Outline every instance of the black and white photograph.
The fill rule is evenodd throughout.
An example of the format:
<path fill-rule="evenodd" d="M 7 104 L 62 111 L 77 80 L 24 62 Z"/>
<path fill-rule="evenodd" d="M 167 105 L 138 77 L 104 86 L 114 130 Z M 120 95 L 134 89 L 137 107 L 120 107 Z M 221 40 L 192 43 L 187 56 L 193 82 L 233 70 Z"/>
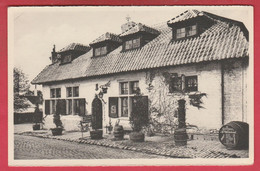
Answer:
<path fill-rule="evenodd" d="M 67 6 L 43 7 L 8 7 L 8 95 L 8 135 L 9 139 L 8 158 L 10 166 L 113 166 L 134 165 L 138 166 L 153 165 L 248 165 L 253 164 L 254 157 L 253 74 L 253 7 L 249 6 Z"/>

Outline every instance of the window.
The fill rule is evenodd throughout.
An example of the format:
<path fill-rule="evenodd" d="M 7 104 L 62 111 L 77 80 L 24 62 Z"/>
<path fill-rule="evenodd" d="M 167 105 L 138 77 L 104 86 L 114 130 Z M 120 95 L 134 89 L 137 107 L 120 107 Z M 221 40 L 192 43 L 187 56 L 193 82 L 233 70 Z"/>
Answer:
<path fill-rule="evenodd" d="M 66 112 L 67 110 L 66 114 L 72 114 L 72 99 L 67 99 L 67 107 Z"/>
<path fill-rule="evenodd" d="M 65 88 L 67 89 L 67 97 L 79 97 L 79 87 L 77 86 L 75 87 L 69 87 Z"/>
<path fill-rule="evenodd" d="M 135 39 L 129 40 L 125 42 L 125 50 L 133 49 L 141 47 L 140 46 L 140 38 Z"/>
<path fill-rule="evenodd" d="M 99 56 L 107 54 L 107 46 L 105 46 L 101 47 L 95 48 L 94 53 L 95 51 L 94 56 Z"/>
<path fill-rule="evenodd" d="M 60 98 L 61 96 L 61 88 L 53 88 L 55 89 L 50 89 L 50 97 L 53 98 Z"/>
<path fill-rule="evenodd" d="M 198 91 L 198 89 L 197 76 L 188 76 L 186 77 L 185 78 L 185 85 L 186 91 L 190 92 L 193 91 Z"/>
<path fill-rule="evenodd" d="M 68 87 L 66 88 L 67 90 L 67 97 L 72 97 L 72 87 Z"/>
<path fill-rule="evenodd" d="M 192 36 L 196 34 L 197 32 L 196 25 L 192 25 L 194 26 L 190 26 L 186 28 L 187 32 L 187 36 Z"/>
<path fill-rule="evenodd" d="M 128 82 L 122 82 L 124 83 L 120 83 L 121 87 L 121 94 L 128 94 Z"/>
<path fill-rule="evenodd" d="M 55 114 L 56 112 L 60 112 L 61 115 L 67 115 L 71 114 L 76 115 L 81 115 L 79 116 L 85 115 L 85 107 L 86 101 L 85 103 L 85 98 L 78 98 L 79 96 L 79 86 L 74 86 L 76 87 L 67 87 L 66 89 L 66 93 L 67 99 L 55 99 L 61 97 L 61 88 L 54 88 L 50 90 L 50 94 L 52 99 L 48 100 L 45 100 L 45 114 Z"/>
<path fill-rule="evenodd" d="M 132 110 L 132 103 L 134 95 L 139 87 L 139 81 L 132 81 L 128 82 L 121 82 L 120 85 L 120 94 L 123 96 L 119 97 L 118 104 L 119 102 L 119 116 L 124 117 L 128 117 L 130 114 Z M 115 105 L 112 103 L 116 103 L 116 101 L 115 99 L 111 99 L 111 105 L 112 109 L 110 109 L 110 110 L 112 117 L 116 116 L 118 115 L 113 114 L 112 110 L 116 111 Z"/>
<path fill-rule="evenodd" d="M 176 37 L 177 39 L 185 37 L 186 32 L 185 29 L 186 28 L 180 28 L 182 29 L 177 29 L 177 33 Z"/>
<path fill-rule="evenodd" d="M 63 57 L 62 58 L 61 63 L 63 64 L 71 62 L 72 57 L 70 56 L 72 55 L 67 55 Z"/>
<path fill-rule="evenodd" d="M 178 39 L 186 37 L 193 36 L 197 34 L 197 25 L 193 25 L 191 26 L 186 27 L 178 29 L 177 28 L 176 35 L 176 39 Z"/>
<path fill-rule="evenodd" d="M 170 79 L 172 80 L 171 81 L 169 87 L 170 85 L 169 89 L 170 91 L 169 92 L 171 93 L 178 92 L 182 91 L 182 81 L 181 77 L 174 77 Z"/>
<path fill-rule="evenodd" d="M 121 100 L 121 116 L 124 117 L 128 117 L 128 97 L 122 97 Z"/>
<path fill-rule="evenodd" d="M 74 109 L 73 108 L 74 114 L 79 115 L 80 107 L 79 103 L 79 99 L 74 99 L 73 101 L 74 105 L 73 103 Z"/>
<path fill-rule="evenodd" d="M 139 87 L 139 82 L 137 81 L 132 81 L 134 82 L 130 82 L 130 94 L 136 94 L 136 92 Z"/>
<path fill-rule="evenodd" d="M 184 76 L 182 77 L 175 77 L 171 78 L 171 82 L 169 86 L 169 93 L 171 93 L 180 92 L 185 90 L 187 92 L 198 91 L 198 85 L 197 76 L 188 76 L 184 77 Z"/>

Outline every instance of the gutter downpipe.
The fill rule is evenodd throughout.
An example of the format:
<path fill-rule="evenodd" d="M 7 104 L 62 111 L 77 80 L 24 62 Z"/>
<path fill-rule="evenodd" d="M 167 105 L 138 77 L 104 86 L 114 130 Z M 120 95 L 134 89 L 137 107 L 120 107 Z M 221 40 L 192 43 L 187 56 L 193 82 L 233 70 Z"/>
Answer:
<path fill-rule="evenodd" d="M 224 65 L 222 60 L 221 63 L 221 97 L 222 111 L 222 125 L 224 125 L 225 118 L 224 111 Z"/>

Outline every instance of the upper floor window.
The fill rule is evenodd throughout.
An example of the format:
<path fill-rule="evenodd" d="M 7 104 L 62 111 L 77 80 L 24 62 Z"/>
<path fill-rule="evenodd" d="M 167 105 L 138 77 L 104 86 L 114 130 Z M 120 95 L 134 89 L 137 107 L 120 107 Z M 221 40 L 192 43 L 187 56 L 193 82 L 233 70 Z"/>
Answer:
<path fill-rule="evenodd" d="M 120 85 L 120 94 L 124 95 L 127 94 L 135 94 L 137 90 L 139 87 L 139 81 L 132 81 L 128 82 L 121 82 Z"/>
<path fill-rule="evenodd" d="M 68 87 L 66 88 L 67 92 L 67 97 L 79 97 L 79 87 L 77 86 L 75 87 Z"/>
<path fill-rule="evenodd" d="M 97 56 L 106 55 L 107 53 L 107 46 L 102 46 L 104 47 L 99 47 L 94 49 L 94 55 Z"/>
<path fill-rule="evenodd" d="M 198 87 L 197 76 L 188 76 L 186 77 L 185 78 L 185 87 L 186 91 L 190 92 L 193 91 L 198 91 Z"/>
<path fill-rule="evenodd" d="M 186 76 L 184 77 L 175 77 L 171 78 L 171 81 L 169 87 L 169 93 L 171 93 L 180 92 L 185 90 L 187 92 L 198 91 L 198 83 L 197 76 Z"/>
<path fill-rule="evenodd" d="M 197 25 L 194 25 L 190 26 L 177 29 L 176 34 L 176 39 L 180 39 L 181 38 L 193 36 L 197 34 Z"/>
<path fill-rule="evenodd" d="M 125 50 L 128 50 L 138 48 L 140 47 L 140 38 L 136 38 L 138 39 L 132 39 L 125 42 Z"/>
<path fill-rule="evenodd" d="M 62 56 L 61 63 L 62 64 L 63 64 L 71 62 L 72 58 L 71 55 L 67 55 L 63 57 Z"/>
<path fill-rule="evenodd" d="M 54 89 L 50 89 L 50 97 L 53 98 L 60 98 L 61 96 L 61 88 L 52 88 Z"/>
<path fill-rule="evenodd" d="M 130 94 L 135 94 L 137 90 L 139 87 L 139 82 L 137 81 L 134 81 L 130 82 Z"/>
<path fill-rule="evenodd" d="M 128 82 L 124 82 L 120 83 L 120 87 L 121 91 L 120 89 L 121 94 L 128 94 Z"/>

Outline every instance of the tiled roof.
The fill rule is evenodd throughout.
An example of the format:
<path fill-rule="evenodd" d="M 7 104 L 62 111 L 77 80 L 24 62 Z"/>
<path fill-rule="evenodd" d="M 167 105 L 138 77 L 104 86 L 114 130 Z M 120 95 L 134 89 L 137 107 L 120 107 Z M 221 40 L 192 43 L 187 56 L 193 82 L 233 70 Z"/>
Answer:
<path fill-rule="evenodd" d="M 174 66 L 183 64 L 196 63 L 207 61 L 213 61 L 234 58 L 248 57 L 248 41 L 240 26 L 217 20 L 212 26 L 199 36 L 187 39 L 178 40 L 172 41 L 172 32 L 170 27 L 165 23 L 153 27 L 159 31 L 161 34 L 141 48 L 123 52 L 121 52 L 122 46 L 119 47 L 107 55 L 100 57 L 92 57 L 92 50 L 74 60 L 70 64 L 64 65 L 60 65 L 57 63 L 47 66 L 31 83 L 42 83 L 58 81 L 77 78 L 97 76 L 115 73 L 135 71 L 139 70 L 169 66 Z"/>
<path fill-rule="evenodd" d="M 99 43 L 104 41 L 109 40 L 119 43 L 122 43 L 122 41 L 118 35 L 111 33 L 108 32 L 104 34 L 99 37 L 89 44 L 91 45 Z"/>
<path fill-rule="evenodd" d="M 77 43 L 72 43 L 67 46 L 63 48 L 59 51 L 57 52 L 59 53 L 71 50 L 82 51 L 83 51 L 87 52 L 90 48 L 91 47 L 87 46 Z"/>
<path fill-rule="evenodd" d="M 153 28 L 140 23 L 139 23 L 133 27 L 129 30 L 121 34 L 120 37 L 123 37 L 129 35 L 134 34 L 138 32 L 145 32 L 150 33 L 156 35 L 158 35 L 160 32 L 157 30 Z"/>
<path fill-rule="evenodd" d="M 197 17 L 199 15 L 203 15 L 203 13 L 197 10 L 188 10 L 184 12 L 168 21 L 168 24 L 172 24 L 175 23 L 189 19 Z"/>

